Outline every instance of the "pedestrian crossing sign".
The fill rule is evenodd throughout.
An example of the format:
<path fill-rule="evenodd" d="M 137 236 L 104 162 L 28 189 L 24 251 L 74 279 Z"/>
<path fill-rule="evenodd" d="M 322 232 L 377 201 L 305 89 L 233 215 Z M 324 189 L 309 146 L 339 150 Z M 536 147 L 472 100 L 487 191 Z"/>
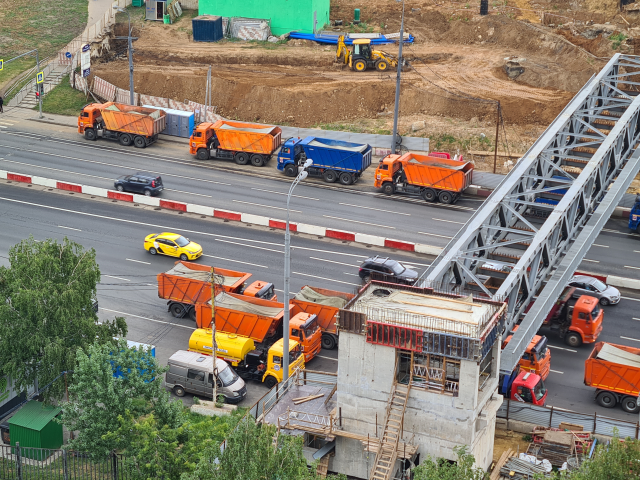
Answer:
<path fill-rule="evenodd" d="M 44 77 L 44 73 L 42 72 L 38 72 L 37 75 L 36 80 L 37 84 L 39 84 L 43 83 Z"/>
<path fill-rule="evenodd" d="M 0 71 L 4 70 L 3 69 L 3 66 L 4 62 L 1 58 L 0 61 Z"/>

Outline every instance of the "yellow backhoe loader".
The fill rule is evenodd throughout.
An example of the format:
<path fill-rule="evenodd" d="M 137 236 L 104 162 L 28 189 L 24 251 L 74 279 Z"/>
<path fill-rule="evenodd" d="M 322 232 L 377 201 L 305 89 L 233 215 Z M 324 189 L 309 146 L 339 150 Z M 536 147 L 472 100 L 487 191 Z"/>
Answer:
<path fill-rule="evenodd" d="M 336 58 L 339 62 L 342 60 L 344 64 L 349 66 L 353 70 L 357 72 L 363 72 L 368 69 L 375 69 L 381 72 L 384 72 L 393 67 L 397 67 L 397 58 L 384 52 L 371 49 L 371 39 L 355 39 L 351 48 L 346 45 L 344 39 L 344 35 L 341 35 L 338 40 Z"/>

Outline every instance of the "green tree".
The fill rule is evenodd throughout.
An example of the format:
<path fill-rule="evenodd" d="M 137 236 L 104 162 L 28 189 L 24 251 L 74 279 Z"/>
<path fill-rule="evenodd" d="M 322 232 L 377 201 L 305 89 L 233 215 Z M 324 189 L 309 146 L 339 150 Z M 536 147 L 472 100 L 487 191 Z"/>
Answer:
<path fill-rule="evenodd" d="M 182 480 L 268 480 L 272 479 L 285 480 L 316 480 L 320 478 L 313 467 L 309 468 L 302 450 L 303 442 L 301 437 L 286 435 L 279 435 L 277 449 L 273 443 L 275 432 L 275 427 L 271 425 L 258 425 L 250 418 L 241 421 L 237 428 L 227 437 L 224 453 L 220 455 L 220 445 L 209 445 L 204 451 L 193 473 L 182 475 Z M 344 475 L 326 477 L 336 479 L 346 479 Z"/>
<path fill-rule="evenodd" d="M 467 452 L 466 446 L 453 448 L 457 458 L 457 462 L 450 462 L 444 459 L 438 459 L 436 462 L 429 458 L 414 469 L 414 480 L 483 480 L 489 477 L 484 470 L 474 467 L 475 460 L 473 456 Z"/>
<path fill-rule="evenodd" d="M 79 348 L 76 352 L 76 363 L 74 381 L 69 388 L 70 400 L 62 404 L 62 415 L 60 421 L 69 431 L 77 431 L 78 435 L 69 444 L 71 448 L 91 453 L 95 456 L 104 456 L 114 450 L 120 450 L 127 446 L 133 433 L 120 431 L 121 435 L 111 435 L 121 427 L 123 418 L 137 418 L 154 412 L 161 427 L 176 428 L 182 424 L 182 402 L 169 402 L 169 394 L 163 386 L 160 378 L 165 369 L 160 368 L 155 358 L 142 349 L 128 348 L 125 339 L 102 344 L 95 342 L 85 350 Z M 120 373 L 117 377 L 113 373 Z"/>
<path fill-rule="evenodd" d="M 95 249 L 85 250 L 81 245 L 65 238 L 61 243 L 51 239 L 39 242 L 30 237 L 9 249 L 9 267 L 0 267 L 0 331 L 0 374 L 10 375 L 18 390 L 24 391 L 37 380 L 41 388 L 49 384 L 64 371 L 73 371 L 77 347 L 84 348 L 96 341 L 103 343 L 115 336 L 126 334 L 127 328 L 123 318 L 99 325 L 93 307 L 100 273 L 96 260 Z M 61 398 L 64 391 L 64 382 L 58 380 L 42 393 L 46 399 Z"/>

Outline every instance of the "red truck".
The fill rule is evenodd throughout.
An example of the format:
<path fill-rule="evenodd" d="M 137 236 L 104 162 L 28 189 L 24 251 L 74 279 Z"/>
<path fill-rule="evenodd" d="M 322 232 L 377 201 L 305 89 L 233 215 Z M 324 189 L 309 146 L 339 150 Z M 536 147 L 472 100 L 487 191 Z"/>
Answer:
<path fill-rule="evenodd" d="M 322 333 L 322 347 L 326 349 L 334 349 L 338 344 L 338 334 L 336 326 L 336 321 L 339 310 L 356 295 L 316 287 L 304 286 L 295 296 L 291 303 L 294 307 L 292 311 L 295 315 L 300 312 L 316 315 L 318 325 Z"/>
<path fill-rule="evenodd" d="M 266 350 L 283 335 L 284 303 L 229 293 L 222 292 L 216 296 L 215 314 L 217 331 L 236 334 L 251 338 Z M 294 306 L 290 304 L 289 309 L 290 313 L 289 338 L 300 343 L 307 363 L 320 351 L 322 334 L 317 323 L 317 315 L 300 311 L 294 314 Z M 211 329 L 212 312 L 211 301 L 196 304 L 196 323 L 198 328 Z"/>
<path fill-rule="evenodd" d="M 500 375 L 499 388 L 499 393 L 511 400 L 543 406 L 545 405 L 548 393 L 543 380 L 540 376 L 535 373 L 521 369 L 519 364 L 511 375 Z"/>
<path fill-rule="evenodd" d="M 566 287 L 543 322 L 543 327 L 558 331 L 559 335 L 563 338 L 566 344 L 573 347 L 578 347 L 584 343 L 595 343 L 602 330 L 603 311 L 597 298 L 584 295 L 580 296 L 577 300 L 573 298 L 575 291 L 575 287 Z"/>
<path fill-rule="evenodd" d="M 640 394 L 640 348 L 631 347 L 603 342 L 598 342 L 585 362 L 585 368 L 584 381 L 585 385 L 596 388 L 595 395 L 596 402 L 603 407 L 612 408 L 619 404 L 623 410 L 629 413 L 637 413 L 640 409 L 637 398 Z"/>
<path fill-rule="evenodd" d="M 211 298 L 211 273 L 212 267 L 185 261 L 177 261 L 173 268 L 166 272 L 158 274 L 158 296 L 163 299 L 168 300 L 168 309 L 174 317 L 180 318 L 189 316 L 192 320 L 196 320 L 195 304 L 208 302 Z M 277 300 L 272 283 L 256 281 L 246 286 L 252 274 L 219 268 L 215 268 L 216 283 L 222 283 L 221 288 L 225 291 L 270 300 Z"/>

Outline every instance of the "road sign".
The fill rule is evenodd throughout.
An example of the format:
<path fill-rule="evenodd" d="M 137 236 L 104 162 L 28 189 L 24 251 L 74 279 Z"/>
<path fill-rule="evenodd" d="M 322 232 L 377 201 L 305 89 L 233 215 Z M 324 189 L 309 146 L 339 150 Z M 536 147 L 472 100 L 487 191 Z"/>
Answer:
<path fill-rule="evenodd" d="M 0 61 L 0 71 L 4 70 L 3 69 L 3 66 L 4 62 L 1 58 Z"/>
<path fill-rule="evenodd" d="M 72 56 L 73 55 L 69 52 L 66 52 L 65 55 L 66 58 L 71 58 Z"/>
<path fill-rule="evenodd" d="M 90 61 L 91 54 L 90 50 L 90 46 L 91 45 L 87 44 L 82 46 L 81 61 L 81 68 L 83 77 L 88 77 L 90 73 L 90 65 L 91 59 Z"/>
<path fill-rule="evenodd" d="M 38 72 L 36 77 L 36 81 L 38 85 L 39 84 L 43 83 L 44 79 L 44 73 L 42 72 Z"/>

